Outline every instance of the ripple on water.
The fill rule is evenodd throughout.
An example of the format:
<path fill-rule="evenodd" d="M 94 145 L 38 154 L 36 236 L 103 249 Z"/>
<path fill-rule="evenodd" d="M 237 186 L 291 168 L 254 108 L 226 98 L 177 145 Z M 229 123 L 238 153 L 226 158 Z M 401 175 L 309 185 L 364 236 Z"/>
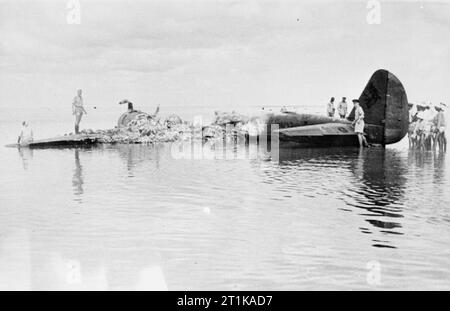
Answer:
<path fill-rule="evenodd" d="M 446 157 L 442 155 L 424 154 L 393 149 L 280 149 L 280 162 L 268 161 L 260 158 L 225 160 L 177 160 L 172 157 L 168 146 L 114 145 L 89 149 L 36 150 L 29 154 L 6 151 L 1 154 L 3 162 L 11 164 L 1 168 L 0 242 L 13 236 L 14 243 L 0 245 L 25 245 L 32 254 L 33 267 L 37 267 L 40 282 L 33 285 L 36 289 L 48 287 L 54 269 L 49 267 L 56 261 L 47 259 L 57 254 L 59 259 L 79 262 L 83 271 L 107 271 L 110 288 L 132 288 L 150 263 L 160 266 L 169 289 L 298 289 L 321 288 L 362 289 L 369 287 L 366 280 L 367 263 L 375 260 L 382 265 L 384 288 L 408 288 L 408 281 L 419 281 L 423 288 L 450 287 L 445 271 L 449 271 L 448 252 L 450 215 L 447 208 L 449 201 Z M 0 277 L 4 268 L 16 269 L 15 247 L 0 250 Z M 127 275 L 120 273 L 121 267 L 127 267 Z M 16 230 L 22 230 L 23 234 L 15 235 Z"/>

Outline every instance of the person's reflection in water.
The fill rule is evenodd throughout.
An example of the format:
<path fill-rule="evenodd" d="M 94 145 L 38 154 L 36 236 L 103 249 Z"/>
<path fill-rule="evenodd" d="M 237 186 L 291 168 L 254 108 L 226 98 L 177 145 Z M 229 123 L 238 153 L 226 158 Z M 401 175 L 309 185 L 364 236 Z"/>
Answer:
<path fill-rule="evenodd" d="M 72 181 L 73 190 L 74 192 L 75 198 L 74 200 L 80 203 L 81 203 L 81 197 L 84 192 L 83 187 L 84 182 L 83 177 L 82 170 L 82 166 L 80 162 L 79 155 L 79 150 L 75 148 L 75 166 Z"/>
<path fill-rule="evenodd" d="M 447 205 L 447 204 L 441 201 L 446 197 L 446 187 L 443 187 L 445 180 L 445 153 L 440 152 L 439 154 L 433 153 L 434 157 L 433 162 L 434 166 L 433 177 L 433 192 L 434 192 L 433 196 L 436 201 L 436 204 L 432 204 L 431 210 L 433 216 L 438 216 L 440 212 L 441 207 Z M 442 202 L 441 205 L 437 202 Z M 445 211 L 444 214 L 448 214 Z"/>
<path fill-rule="evenodd" d="M 424 152 L 420 150 L 410 150 L 408 154 L 408 160 L 415 178 L 411 182 L 410 188 L 414 188 L 416 192 L 426 193 L 427 196 L 417 198 L 416 202 L 418 202 L 417 206 L 427 206 L 426 211 L 426 220 L 432 222 L 442 219 L 442 216 L 448 214 L 441 208 L 448 205 L 448 199 L 446 183 L 446 175 L 445 160 L 446 154 L 444 153 Z"/>
<path fill-rule="evenodd" d="M 400 220 L 403 216 L 402 211 L 403 202 L 405 198 L 404 192 L 407 168 L 406 157 L 402 157 L 397 151 L 388 149 L 376 148 L 357 150 L 353 148 L 316 148 L 312 149 L 280 149 L 280 168 L 287 166 L 299 166 L 304 168 L 307 164 L 317 170 L 315 174 L 327 175 L 326 170 L 349 169 L 354 177 L 341 193 L 339 198 L 349 207 L 356 208 L 359 213 L 371 226 L 359 227 L 360 231 L 365 234 L 373 234 L 372 229 L 376 228 L 383 236 L 383 240 L 373 239 L 373 247 L 395 247 L 385 239 L 391 235 L 397 235 L 404 234 L 399 230 L 402 226 Z M 351 211 L 352 209 L 337 208 L 344 211 Z M 288 172 L 297 170 L 284 170 Z"/>
<path fill-rule="evenodd" d="M 134 158 L 136 148 L 137 147 L 133 145 L 129 145 L 125 147 L 127 148 L 127 150 L 126 154 L 127 164 L 128 177 L 132 178 L 133 176 L 134 178 L 133 168 L 136 162 Z"/>
<path fill-rule="evenodd" d="M 28 170 L 29 164 L 33 157 L 33 149 L 29 148 L 20 148 L 19 146 L 18 151 L 20 156 L 22 160 L 23 169 L 26 170 Z"/>
<path fill-rule="evenodd" d="M 350 191 L 354 203 L 347 203 L 368 212 L 360 215 L 367 217 L 366 221 L 375 227 L 381 229 L 380 232 L 387 234 L 404 234 L 399 230 L 402 226 L 400 220 L 403 216 L 402 211 L 402 200 L 404 200 L 404 191 L 406 180 L 405 174 L 407 171 L 407 167 L 402 158 L 396 150 L 373 148 L 375 149 L 361 150 L 355 162 L 351 165 L 353 173 L 357 179 L 356 187 Z M 375 247 L 388 247 L 395 248 L 388 241 L 382 240 L 373 240 Z M 371 233 L 368 228 L 359 228 L 364 233 Z"/>
<path fill-rule="evenodd" d="M 409 150 L 408 155 L 408 165 L 413 167 L 419 172 L 433 171 L 433 182 L 436 184 L 442 184 L 444 179 L 445 171 L 445 153 L 424 152 L 420 150 Z"/>
<path fill-rule="evenodd" d="M 440 152 L 439 154 L 434 153 L 434 183 L 438 184 L 442 184 L 444 180 L 445 164 L 445 153 Z M 438 188 L 442 190 L 442 186 Z"/>

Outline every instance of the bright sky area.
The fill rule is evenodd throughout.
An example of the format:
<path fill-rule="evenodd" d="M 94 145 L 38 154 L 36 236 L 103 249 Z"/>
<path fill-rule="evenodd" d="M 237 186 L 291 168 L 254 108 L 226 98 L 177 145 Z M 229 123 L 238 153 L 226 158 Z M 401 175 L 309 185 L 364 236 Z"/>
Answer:
<path fill-rule="evenodd" d="M 163 107 L 211 107 L 211 111 L 218 108 L 228 110 L 257 105 L 325 105 L 331 96 L 352 98 L 358 97 L 373 72 L 380 68 L 388 69 L 403 82 L 410 102 L 433 101 L 450 103 L 449 73 L 450 63 L 450 1 L 381 1 L 381 24 L 367 24 L 368 1 L 132 1 L 81 1 L 81 24 L 67 24 L 68 1 L 0 1 L 0 106 L 8 111 L 32 108 L 69 107 L 77 89 L 82 87 L 88 108 L 124 110 L 116 104 L 124 98 L 130 99 L 139 108 L 150 111 L 158 104 Z"/>

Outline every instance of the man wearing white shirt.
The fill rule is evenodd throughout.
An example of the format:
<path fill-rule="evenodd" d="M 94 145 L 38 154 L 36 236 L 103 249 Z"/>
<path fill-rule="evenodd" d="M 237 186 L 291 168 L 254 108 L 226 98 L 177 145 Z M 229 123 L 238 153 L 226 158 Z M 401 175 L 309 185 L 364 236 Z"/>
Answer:
<path fill-rule="evenodd" d="M 22 126 L 21 132 L 18 138 L 18 144 L 21 146 L 27 145 L 33 141 L 33 132 L 31 128 L 26 121 L 23 121 Z"/>

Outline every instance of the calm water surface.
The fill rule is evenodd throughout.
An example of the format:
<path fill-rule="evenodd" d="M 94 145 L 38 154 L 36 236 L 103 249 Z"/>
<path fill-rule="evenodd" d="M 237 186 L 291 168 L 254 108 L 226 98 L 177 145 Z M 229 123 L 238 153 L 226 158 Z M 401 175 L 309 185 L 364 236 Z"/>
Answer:
<path fill-rule="evenodd" d="M 386 150 L 374 148 L 361 152 L 357 149 L 281 149 L 279 162 L 268 159 L 264 153 L 251 153 L 247 159 L 220 159 L 187 160 L 172 158 L 170 145 L 107 145 L 85 149 L 54 149 L 22 150 L 0 147 L 0 289 L 31 289 L 35 290 L 72 289 L 266 290 L 329 289 L 450 289 L 450 230 L 449 157 L 442 154 L 408 151 L 403 144 Z"/>

